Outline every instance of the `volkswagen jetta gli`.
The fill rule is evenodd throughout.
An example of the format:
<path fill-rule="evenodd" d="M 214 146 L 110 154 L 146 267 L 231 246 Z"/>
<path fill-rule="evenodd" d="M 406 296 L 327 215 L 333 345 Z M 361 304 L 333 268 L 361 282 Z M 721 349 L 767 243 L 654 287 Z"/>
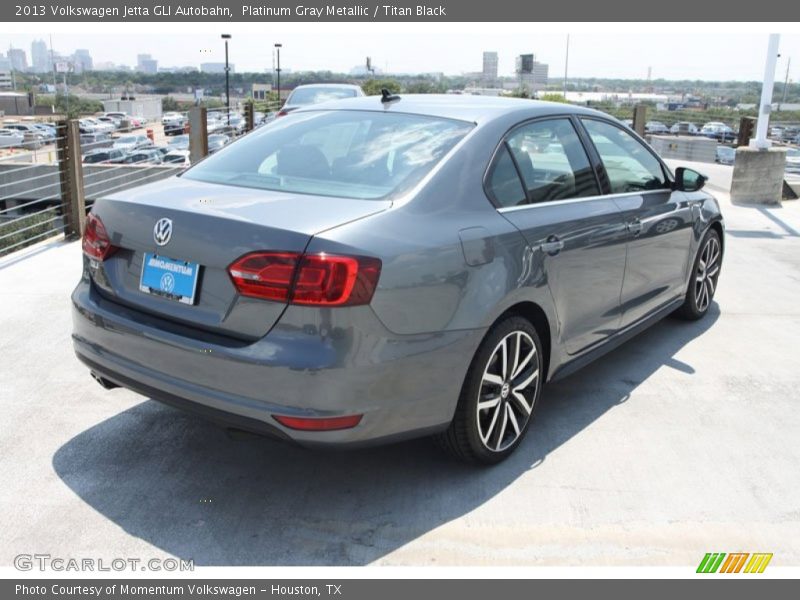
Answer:
<path fill-rule="evenodd" d="M 252 133 L 175 177 L 97 200 L 89 216 L 83 242 L 84 273 L 74 293 L 74 345 L 78 356 L 105 387 L 123 386 L 154 399 L 201 413 L 232 427 L 272 434 L 306 445 L 358 445 L 436 433 L 444 447 L 465 460 L 490 463 L 504 459 L 517 447 L 529 427 L 545 382 L 565 376 L 673 311 L 694 320 L 707 314 L 719 279 L 723 248 L 723 225 L 717 201 L 703 190 L 704 176 L 684 168 L 672 173 L 649 146 L 624 125 L 602 113 L 576 107 L 523 100 L 441 96 L 390 96 L 386 94 L 307 107 Z"/>

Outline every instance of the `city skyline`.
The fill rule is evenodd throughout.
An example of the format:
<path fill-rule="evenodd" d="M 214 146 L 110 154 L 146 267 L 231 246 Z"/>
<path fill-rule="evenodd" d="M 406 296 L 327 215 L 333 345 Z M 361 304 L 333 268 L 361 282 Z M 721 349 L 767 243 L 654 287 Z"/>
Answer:
<path fill-rule="evenodd" d="M 330 34 L 307 36 L 286 32 L 281 38 L 285 49 L 282 59 L 287 71 L 325 70 L 346 73 L 359 66 L 369 54 L 384 73 L 421 73 L 440 72 L 450 75 L 482 73 L 485 52 L 496 52 L 498 77 L 514 77 L 516 56 L 534 53 L 537 61 L 550 65 L 550 78 L 557 81 L 563 77 L 567 34 L 552 34 L 532 36 L 416 35 L 412 49 L 407 42 L 408 36 L 381 36 L 379 43 L 370 33 L 357 38 Z M 649 73 L 655 79 L 759 80 L 763 73 L 765 36 L 761 34 L 696 35 L 653 34 L 646 39 L 662 43 L 645 45 L 641 35 L 599 36 L 595 34 L 581 34 L 570 37 L 569 75 L 578 78 L 646 79 Z M 153 72 L 153 65 L 143 70 L 137 56 L 146 52 L 160 69 L 200 68 L 202 63 L 222 63 L 223 47 L 217 35 L 172 35 L 152 47 L 152 37 L 133 34 L 111 36 L 100 34 L 77 35 L 61 33 L 53 36 L 53 48 L 58 56 L 74 57 L 77 51 L 90 58 L 82 67 L 124 65 L 132 69 Z M 264 37 L 241 32 L 231 42 L 231 62 L 237 64 L 239 72 L 268 72 L 272 70 L 272 40 L 265 41 Z M 48 62 L 50 50 L 48 34 L 0 34 L 0 50 L 24 50 L 28 69 L 41 70 L 41 47 L 36 41 L 44 41 Z M 791 34 L 782 36 L 778 78 L 783 80 L 787 57 L 796 56 L 790 77 L 792 81 L 800 80 L 800 35 Z M 447 38 L 448 53 L 441 53 L 442 38 Z M 670 47 L 665 53 L 659 46 Z"/>

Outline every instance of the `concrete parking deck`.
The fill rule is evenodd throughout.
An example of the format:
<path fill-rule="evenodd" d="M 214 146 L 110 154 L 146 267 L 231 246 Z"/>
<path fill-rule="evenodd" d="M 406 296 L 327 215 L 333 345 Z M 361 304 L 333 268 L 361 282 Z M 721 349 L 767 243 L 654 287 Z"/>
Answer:
<path fill-rule="evenodd" d="M 0 349 L 4 358 L 0 382 L 0 565 L 9 566 L 17 553 L 43 553 L 67 557 L 182 557 L 203 565 L 363 564 L 476 565 L 696 565 L 708 551 L 773 552 L 772 565 L 800 565 L 800 216 L 800 201 L 778 208 L 733 206 L 720 194 L 728 226 L 727 249 L 717 300 L 705 321 L 690 324 L 669 318 L 579 373 L 548 388 L 530 435 L 511 459 L 492 469 L 473 469 L 446 459 L 426 439 L 372 450 L 335 453 L 303 450 L 265 439 L 231 439 L 212 425 L 124 390 L 104 391 L 71 354 L 69 294 L 80 273 L 79 243 L 44 244 L 0 260 Z"/>

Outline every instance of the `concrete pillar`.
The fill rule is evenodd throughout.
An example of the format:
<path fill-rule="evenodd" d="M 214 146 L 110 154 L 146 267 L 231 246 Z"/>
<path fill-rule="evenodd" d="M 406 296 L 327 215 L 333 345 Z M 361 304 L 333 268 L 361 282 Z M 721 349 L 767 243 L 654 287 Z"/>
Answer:
<path fill-rule="evenodd" d="M 731 189 L 731 202 L 754 203 L 772 205 L 780 205 L 782 196 L 786 157 L 786 151 L 782 148 L 758 149 L 744 146 L 737 148 L 736 153 Z"/>
<path fill-rule="evenodd" d="M 194 107 L 189 111 L 190 139 L 189 147 L 190 155 L 190 161 L 193 164 L 208 155 L 207 109 L 204 107 Z"/>

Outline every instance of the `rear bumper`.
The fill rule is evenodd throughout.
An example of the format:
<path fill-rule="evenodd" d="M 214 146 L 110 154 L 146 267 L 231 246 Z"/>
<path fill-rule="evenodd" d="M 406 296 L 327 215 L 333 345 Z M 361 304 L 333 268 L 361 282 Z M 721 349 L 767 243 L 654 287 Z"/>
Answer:
<path fill-rule="evenodd" d="M 235 427 L 255 431 L 309 445 L 359 445 L 421 435 L 444 428 L 451 419 L 468 365 L 485 331 L 479 329 L 399 337 L 386 330 L 368 306 L 334 311 L 291 306 L 268 335 L 253 343 L 202 333 L 105 299 L 88 280 L 83 278 L 73 293 L 73 342 L 77 356 L 92 370 L 115 383 L 153 399 L 193 411 Z M 355 428 L 333 431 L 312 432 L 287 429 L 272 417 L 276 415 L 324 417 L 364 414 Z"/>

